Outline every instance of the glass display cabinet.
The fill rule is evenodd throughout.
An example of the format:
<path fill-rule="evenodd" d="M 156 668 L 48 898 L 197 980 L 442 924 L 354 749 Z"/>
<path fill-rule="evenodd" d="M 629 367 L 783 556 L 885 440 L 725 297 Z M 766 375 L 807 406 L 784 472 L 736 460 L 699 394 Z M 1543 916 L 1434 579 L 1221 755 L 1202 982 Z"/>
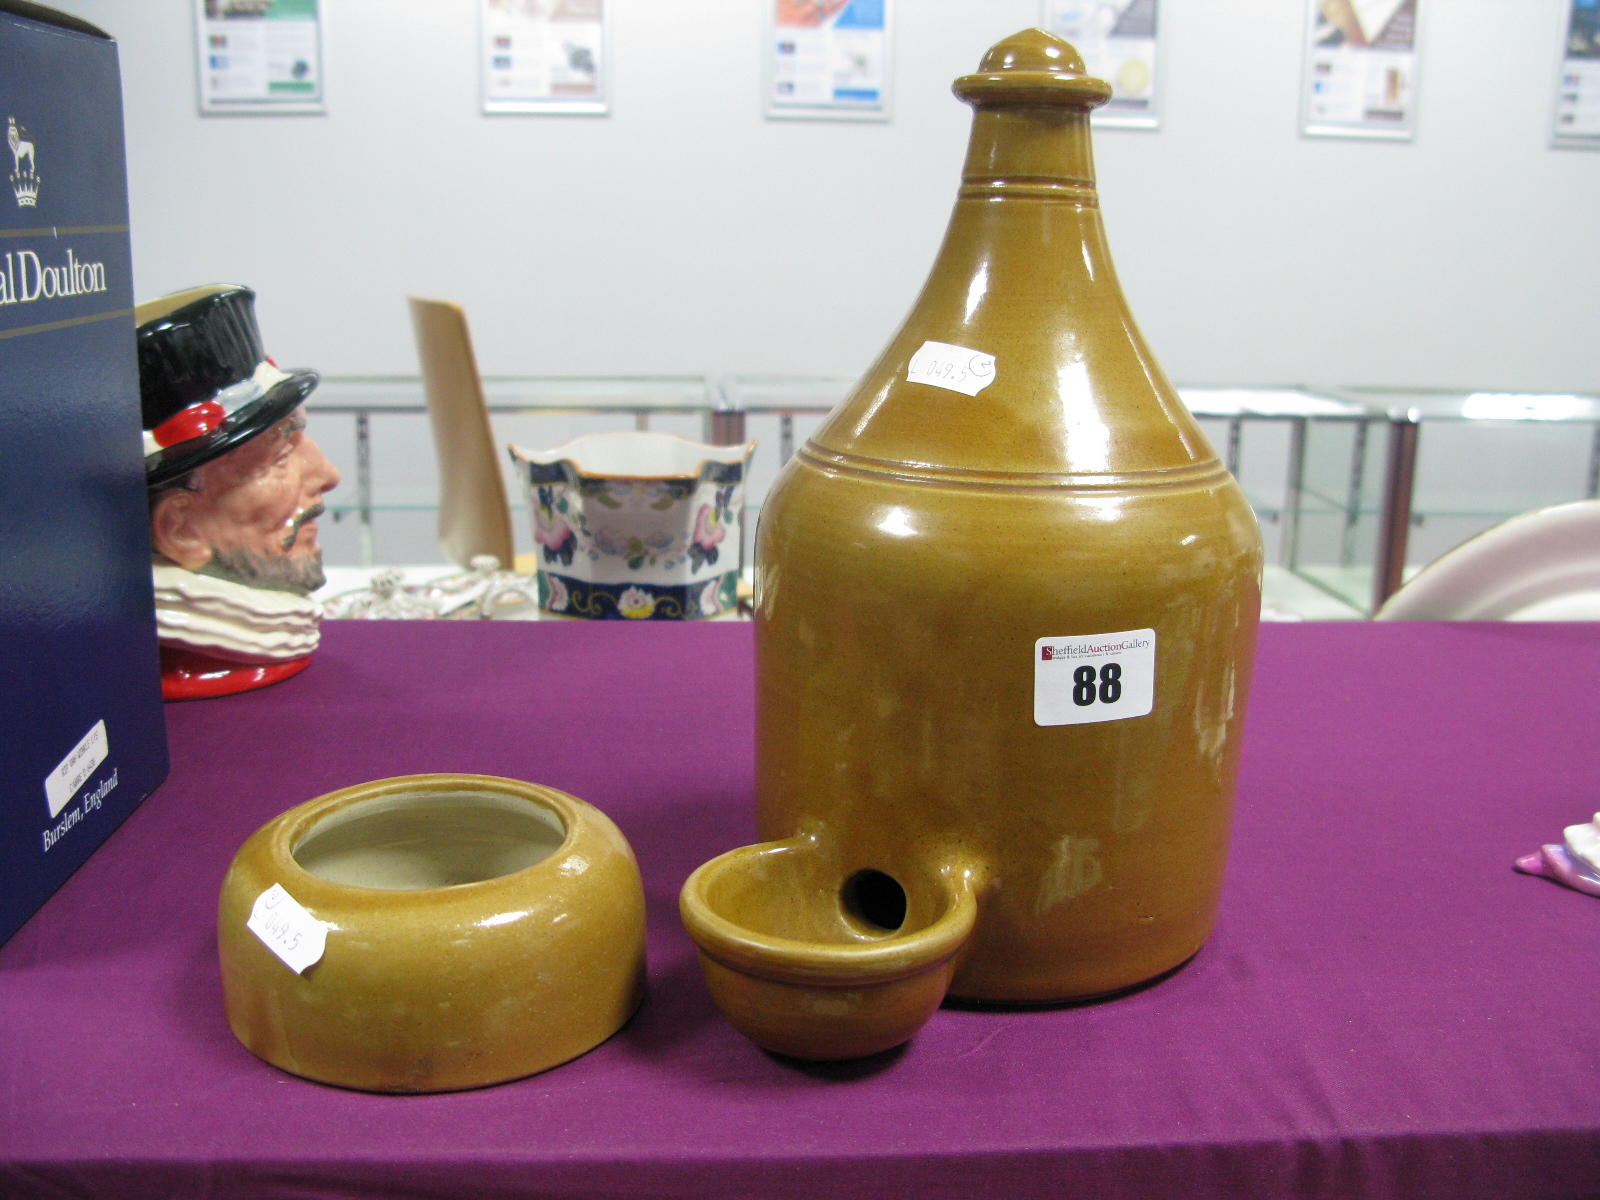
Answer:
<path fill-rule="evenodd" d="M 1517 513 L 1596 495 L 1600 480 L 1600 396 L 1346 388 L 1179 387 L 1180 394 L 1246 492 L 1261 522 L 1267 555 L 1269 592 L 1289 585 L 1321 600 L 1317 616 L 1369 616 L 1409 575 L 1460 542 Z M 497 442 L 547 449 L 581 434 L 625 427 L 657 429 L 720 444 L 759 441 L 749 472 L 747 532 L 783 463 L 855 384 L 848 378 L 736 375 L 715 382 L 703 376 L 617 377 L 489 377 L 482 381 Z M 434 525 L 438 498 L 437 469 L 421 382 L 415 377 L 326 377 L 307 405 L 312 434 L 345 476 L 331 500 L 323 537 L 330 564 L 421 563 L 439 560 Z M 520 549 L 532 545 L 520 486 L 510 475 L 509 458 L 504 465 Z"/>
<path fill-rule="evenodd" d="M 344 476 L 340 485 L 329 497 L 322 538 L 328 563 L 346 565 L 429 563 L 440 559 L 435 527 L 438 498 L 438 468 L 422 385 L 418 377 L 325 377 L 307 402 L 308 430 Z M 481 381 L 497 445 L 516 442 L 532 449 L 550 448 L 583 434 L 624 428 L 655 429 L 712 442 L 716 393 L 707 377 L 686 375 L 639 377 L 486 377 Z M 521 483 L 512 477 L 509 455 L 502 460 L 519 551 L 531 549 L 531 535 Z"/>
<path fill-rule="evenodd" d="M 1362 489 L 1370 485 L 1365 461 L 1368 433 L 1376 414 L 1357 401 L 1295 388 L 1182 388 L 1178 391 L 1242 486 L 1260 520 L 1274 584 L 1300 560 L 1303 538 L 1336 529 L 1345 559 L 1371 549 L 1359 539 L 1361 516 L 1374 502 Z M 736 376 L 723 379 L 718 402 L 731 437 L 742 433 L 760 440 L 753 463 L 748 499 L 752 519 L 782 464 L 853 385 L 852 380 L 796 377 Z M 1363 613 L 1317 579 L 1308 579 L 1340 615 L 1355 618 Z M 1340 446 L 1345 457 L 1337 480 L 1324 478 L 1323 459 Z M 1315 446 L 1317 470 L 1307 473 L 1307 454 Z"/>
<path fill-rule="evenodd" d="M 1359 521 L 1372 413 L 1359 403 L 1300 388 L 1179 387 L 1179 393 L 1245 491 L 1262 525 L 1267 562 L 1293 572 L 1303 559 L 1307 540 L 1332 536 L 1343 558 L 1359 554 Z"/>
<path fill-rule="evenodd" d="M 1369 615 L 1421 567 L 1465 540 L 1521 512 L 1596 496 L 1600 475 L 1600 398 L 1585 395 L 1341 388 L 1324 393 L 1367 410 L 1358 427 L 1338 428 L 1324 423 L 1312 429 L 1301 461 L 1299 535 L 1285 566 Z M 1329 498 L 1346 497 L 1343 509 L 1328 520 Z"/>
<path fill-rule="evenodd" d="M 1287 574 L 1317 589 L 1352 617 L 1370 615 L 1411 574 L 1460 542 L 1516 514 L 1547 505 L 1596 496 L 1600 477 L 1600 399 L 1593 396 L 1341 388 L 1179 387 L 1180 394 L 1246 492 L 1261 522 L 1270 573 Z M 747 432 L 763 440 L 753 465 L 750 504 L 756 509 L 783 462 L 854 384 L 842 379 L 736 376 L 723 379 L 718 401 L 732 438 Z"/>

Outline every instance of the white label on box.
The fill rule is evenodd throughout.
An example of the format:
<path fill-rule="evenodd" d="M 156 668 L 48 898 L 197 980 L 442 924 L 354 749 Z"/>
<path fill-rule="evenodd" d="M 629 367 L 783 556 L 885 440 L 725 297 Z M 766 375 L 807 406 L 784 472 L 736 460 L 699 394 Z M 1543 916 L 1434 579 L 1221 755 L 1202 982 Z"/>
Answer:
<path fill-rule="evenodd" d="M 996 360 L 993 356 L 972 349 L 930 340 L 925 342 L 911 358 L 907 372 L 907 381 L 922 383 L 974 397 L 996 378 Z"/>
<path fill-rule="evenodd" d="M 50 817 L 55 819 L 84 785 L 97 767 L 106 760 L 109 751 L 106 725 L 102 720 L 97 722 L 70 752 L 45 778 L 44 786 Z"/>
<path fill-rule="evenodd" d="M 265 945 L 296 973 L 301 973 L 321 959 L 324 953 L 328 926 L 315 918 L 277 883 L 256 898 L 247 926 Z"/>
<path fill-rule="evenodd" d="M 1035 678 L 1034 720 L 1040 726 L 1094 723 L 1149 715 L 1153 707 L 1156 635 L 1152 628 L 1117 633 L 1039 638 L 1034 647 Z"/>

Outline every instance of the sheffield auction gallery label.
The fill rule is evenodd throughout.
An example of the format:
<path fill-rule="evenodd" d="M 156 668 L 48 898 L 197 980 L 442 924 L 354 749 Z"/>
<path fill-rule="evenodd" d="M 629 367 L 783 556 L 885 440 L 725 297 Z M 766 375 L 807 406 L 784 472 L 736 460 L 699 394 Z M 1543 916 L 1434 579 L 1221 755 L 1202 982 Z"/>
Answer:
<path fill-rule="evenodd" d="M 1034 648 L 1035 683 L 1034 718 L 1036 725 L 1049 726 L 1103 722 L 1147 715 L 1153 709 L 1156 633 L 1152 628 L 1124 632 L 1038 639 Z"/>
<path fill-rule="evenodd" d="M 324 954 L 328 926 L 314 917 L 279 885 L 275 883 L 257 897 L 246 925 L 273 953 L 298 974 L 315 964 Z"/>

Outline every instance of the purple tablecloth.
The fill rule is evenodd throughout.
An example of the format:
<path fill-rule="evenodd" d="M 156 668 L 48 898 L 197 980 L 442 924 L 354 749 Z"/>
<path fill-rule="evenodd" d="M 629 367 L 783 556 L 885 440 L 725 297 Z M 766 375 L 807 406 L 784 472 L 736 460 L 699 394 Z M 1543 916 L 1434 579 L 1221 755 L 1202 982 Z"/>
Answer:
<path fill-rule="evenodd" d="M 1367 624 L 1265 627 L 1251 708 L 1236 835 L 1221 925 L 1209 947 L 1167 981 L 1113 1002 L 1036 1012 L 941 1011 L 906 1049 L 857 1066 L 803 1067 L 768 1056 L 734 1032 L 712 1006 L 676 914 L 677 889 L 694 865 L 753 836 L 750 631 L 745 626 L 335 623 L 303 675 L 254 695 L 168 707 L 174 774 L 0 953 L 0 1197 L 266 1197 L 949 1196 L 1530 1198 L 1600 1196 L 1600 900 L 1512 872 L 1511 860 L 1600 808 L 1600 629 L 1584 626 Z M 593 801 L 615 819 L 637 849 L 650 902 L 650 998 L 629 1027 L 585 1057 L 541 1076 L 481 1091 L 422 1097 L 375 1097 L 304 1082 L 257 1061 L 232 1038 L 222 1014 L 213 931 L 217 886 L 234 851 L 252 830 L 287 807 L 339 786 L 387 775 L 455 769 L 539 780 Z"/>

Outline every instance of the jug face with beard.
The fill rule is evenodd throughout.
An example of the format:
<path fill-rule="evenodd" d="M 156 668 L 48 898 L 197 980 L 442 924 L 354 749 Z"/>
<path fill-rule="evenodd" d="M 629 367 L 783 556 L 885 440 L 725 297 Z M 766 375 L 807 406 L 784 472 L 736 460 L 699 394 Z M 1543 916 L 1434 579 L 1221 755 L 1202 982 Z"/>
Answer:
<path fill-rule="evenodd" d="M 316 519 L 324 512 L 323 496 L 339 483 L 339 473 L 307 434 L 304 403 L 319 381 L 313 369 L 281 368 L 266 354 L 255 316 L 253 290 L 239 285 L 206 285 L 146 301 L 135 309 L 155 620 L 161 650 L 163 696 L 170 700 L 203 699 L 271 685 L 302 671 L 319 644 L 322 608 L 310 594 L 326 583 Z"/>
<path fill-rule="evenodd" d="M 324 511 L 322 496 L 338 484 L 340 474 L 307 434 L 304 409 L 297 408 L 262 432 L 180 477 L 151 495 L 151 531 L 154 550 L 177 566 L 251 587 L 307 595 L 325 583 L 317 519 Z"/>
<path fill-rule="evenodd" d="M 324 511 L 321 497 L 338 483 L 339 474 L 307 434 L 303 403 L 319 380 L 315 370 L 280 368 L 265 352 L 254 312 L 254 291 L 240 285 L 205 285 L 139 304 L 135 317 L 153 550 L 169 564 L 253 588 L 307 595 L 325 582 L 315 520 Z"/>

